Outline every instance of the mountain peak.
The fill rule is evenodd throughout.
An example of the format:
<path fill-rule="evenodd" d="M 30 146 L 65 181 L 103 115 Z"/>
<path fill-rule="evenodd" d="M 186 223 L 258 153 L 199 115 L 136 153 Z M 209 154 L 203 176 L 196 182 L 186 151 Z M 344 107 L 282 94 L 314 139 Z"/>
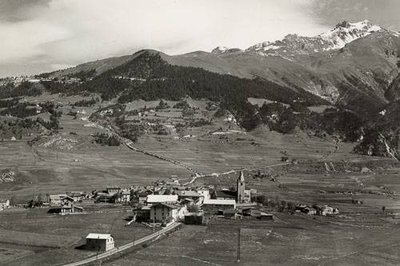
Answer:
<path fill-rule="evenodd" d="M 294 34 L 290 34 L 284 37 L 284 39 L 273 42 L 265 42 L 257 44 L 247 49 L 248 52 L 256 52 L 263 55 L 270 56 L 277 56 L 286 57 L 286 58 L 300 54 L 308 54 L 343 48 L 347 44 L 356 40 L 367 36 L 373 33 L 385 30 L 379 26 L 373 24 L 367 20 L 362 21 L 353 23 L 347 21 L 343 21 L 339 23 L 331 30 L 325 33 L 323 33 L 314 37 L 305 37 Z"/>
<path fill-rule="evenodd" d="M 223 46 L 219 46 L 214 49 L 213 49 L 211 53 L 213 54 L 217 54 L 217 55 L 229 53 L 238 52 L 242 51 L 241 49 L 237 48 L 230 48 Z"/>
<path fill-rule="evenodd" d="M 328 32 L 319 35 L 323 40 L 329 42 L 331 47 L 325 50 L 338 49 L 343 48 L 347 44 L 357 39 L 365 37 L 375 32 L 383 30 L 381 27 L 373 24 L 367 20 L 363 20 L 363 21 L 352 23 L 344 21 L 336 25 L 336 27 Z"/>

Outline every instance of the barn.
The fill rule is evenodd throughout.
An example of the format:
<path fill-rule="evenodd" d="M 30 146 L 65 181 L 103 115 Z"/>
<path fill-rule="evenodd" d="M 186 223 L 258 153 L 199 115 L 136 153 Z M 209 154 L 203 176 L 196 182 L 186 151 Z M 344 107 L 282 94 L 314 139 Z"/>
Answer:
<path fill-rule="evenodd" d="M 114 240 L 111 234 L 105 234 L 91 233 L 87 235 L 86 240 L 86 249 L 96 251 L 106 251 L 110 250 L 114 248 Z"/>

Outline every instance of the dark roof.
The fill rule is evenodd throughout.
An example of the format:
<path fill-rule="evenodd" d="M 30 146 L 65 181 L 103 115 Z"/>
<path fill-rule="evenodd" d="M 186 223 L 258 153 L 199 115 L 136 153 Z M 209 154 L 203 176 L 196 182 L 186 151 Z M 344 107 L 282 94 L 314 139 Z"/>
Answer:
<path fill-rule="evenodd" d="M 224 190 L 218 190 L 217 192 L 216 190 L 216 195 L 217 199 L 219 197 L 232 199 L 236 199 L 237 195 L 237 192 L 236 191 Z"/>

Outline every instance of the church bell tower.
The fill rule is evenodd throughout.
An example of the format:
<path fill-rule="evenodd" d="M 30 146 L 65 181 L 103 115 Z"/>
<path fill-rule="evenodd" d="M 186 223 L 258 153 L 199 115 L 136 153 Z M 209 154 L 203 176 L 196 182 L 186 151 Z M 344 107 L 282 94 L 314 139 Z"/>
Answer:
<path fill-rule="evenodd" d="M 237 203 L 244 203 L 245 201 L 245 181 L 243 171 L 240 171 L 240 175 L 237 180 Z"/>

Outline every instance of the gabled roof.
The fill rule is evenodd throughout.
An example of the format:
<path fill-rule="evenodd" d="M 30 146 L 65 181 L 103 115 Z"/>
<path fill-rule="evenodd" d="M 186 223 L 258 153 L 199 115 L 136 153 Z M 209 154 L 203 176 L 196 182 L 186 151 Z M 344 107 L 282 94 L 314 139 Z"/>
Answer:
<path fill-rule="evenodd" d="M 67 195 L 65 194 L 52 194 L 54 195 L 49 195 L 49 198 L 52 199 L 61 199 L 67 197 Z"/>
<path fill-rule="evenodd" d="M 205 200 L 204 200 L 203 204 L 206 205 L 231 205 L 236 206 L 236 201 L 234 200 L 217 199 L 207 199 Z"/>
<path fill-rule="evenodd" d="M 66 194 L 71 197 L 78 197 L 85 196 L 85 194 L 86 193 L 77 191 L 73 191 L 71 192 L 67 192 Z"/>
<path fill-rule="evenodd" d="M 87 239 L 108 239 L 112 238 L 111 234 L 103 234 L 93 233 L 89 233 L 86 238 Z"/>
<path fill-rule="evenodd" d="M 49 195 L 50 201 L 55 200 L 61 200 L 66 199 L 72 201 L 74 201 L 73 198 L 72 198 L 69 196 L 65 194 L 58 194 L 54 195 Z"/>
<path fill-rule="evenodd" d="M 147 203 L 155 203 L 172 202 L 177 202 L 178 200 L 178 195 L 154 195 L 150 194 L 152 195 L 147 195 Z"/>
<path fill-rule="evenodd" d="M 194 197 L 200 197 L 201 195 L 195 191 L 189 191 L 183 190 L 181 191 L 177 191 L 177 195 L 179 196 Z"/>
<path fill-rule="evenodd" d="M 237 192 L 236 191 L 232 191 L 224 189 L 222 190 L 220 190 L 216 191 L 216 194 L 217 198 L 221 198 L 236 199 L 237 195 Z"/>

